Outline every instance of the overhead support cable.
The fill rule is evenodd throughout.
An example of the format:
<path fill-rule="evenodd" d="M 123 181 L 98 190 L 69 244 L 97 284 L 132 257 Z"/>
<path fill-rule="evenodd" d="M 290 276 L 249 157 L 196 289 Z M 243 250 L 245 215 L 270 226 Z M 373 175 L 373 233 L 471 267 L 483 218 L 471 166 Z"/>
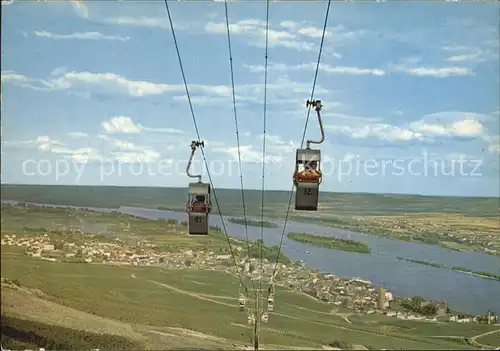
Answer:
<path fill-rule="evenodd" d="M 309 100 L 313 101 L 314 94 L 317 80 L 323 47 L 329 15 L 330 10 L 331 0 L 329 0 L 327 6 L 325 18 L 323 28 L 319 51 L 317 61 L 313 83 L 312 88 L 311 95 Z M 280 255 L 283 244 L 283 241 L 286 229 L 286 225 L 289 217 L 290 208 L 292 200 L 294 187 L 293 185 L 290 192 L 284 223 L 277 255 L 276 258 L 272 275 L 272 279 L 275 276 L 278 265 Z M 304 144 L 308 123 L 310 116 L 312 105 L 309 105 L 301 141 L 301 150 Z"/>
<path fill-rule="evenodd" d="M 254 349 L 258 351 L 259 345 L 259 328 L 261 313 L 259 304 L 261 303 L 262 281 L 264 275 L 263 264 L 264 231 L 264 209 L 265 199 L 264 195 L 265 189 L 265 175 L 266 153 L 266 142 L 267 112 L 267 91 L 268 69 L 268 50 L 269 28 L 269 11 L 270 1 L 266 0 L 266 16 L 265 39 L 265 59 L 264 82 L 264 92 L 263 115 L 263 120 L 262 163 L 262 177 L 261 200 L 261 207 L 260 240 L 260 271 L 259 288 L 255 300 L 256 306 L 255 308 L 256 312 L 254 336 Z"/>
<path fill-rule="evenodd" d="M 224 234 L 228 244 L 241 286 L 244 288 L 245 292 L 249 292 L 241 276 L 238 264 L 231 243 L 231 241 L 228 235 L 224 219 L 222 213 L 220 209 L 219 203 L 206 158 L 203 145 L 200 148 L 206 169 L 209 180 L 213 193 L 214 198 L 220 218 L 222 225 Z M 182 60 L 180 53 L 171 15 L 168 3 L 168 0 L 164 0 L 165 5 L 167 13 L 175 47 L 183 80 L 193 122 L 198 139 L 199 143 L 201 140 L 200 135 L 196 119 L 189 91 L 188 86 L 183 67 Z"/>
<path fill-rule="evenodd" d="M 236 105 L 235 86 L 234 75 L 233 62 L 231 41 L 229 20 L 227 0 L 225 0 L 225 14 L 226 20 L 227 36 L 229 56 L 230 70 L 232 90 L 232 97 L 234 116 L 235 129 L 237 145 L 238 162 L 240 175 L 240 181 L 243 216 L 244 218 L 245 234 L 247 250 L 247 259 L 250 260 L 250 246 L 248 234 L 248 230 L 247 215 L 245 199 L 244 188 L 243 176 L 240 145 L 239 128 L 238 118 Z M 252 279 L 252 285 L 255 290 L 255 285 Z"/>

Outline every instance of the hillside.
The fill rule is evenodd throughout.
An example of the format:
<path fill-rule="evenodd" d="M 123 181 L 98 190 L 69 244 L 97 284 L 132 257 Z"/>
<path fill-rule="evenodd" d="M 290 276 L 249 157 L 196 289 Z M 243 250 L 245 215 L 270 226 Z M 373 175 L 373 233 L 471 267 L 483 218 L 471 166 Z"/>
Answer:
<path fill-rule="evenodd" d="M 392 237 L 401 240 L 422 242 L 460 250 L 474 250 L 496 255 L 500 255 L 500 230 L 498 222 L 499 198 L 439 197 L 389 194 L 334 193 L 321 191 L 319 208 L 317 212 L 295 211 L 292 206 L 288 218 L 295 221 L 308 222 L 375 235 Z M 110 208 L 125 206 L 140 207 L 184 212 L 188 189 L 179 188 L 85 186 L 2 185 L 1 189 L 1 199 L 46 203 L 51 204 Z M 217 189 L 216 192 L 222 215 L 241 218 L 243 214 L 240 190 L 230 189 Z M 290 193 L 283 191 L 265 191 L 265 218 L 276 219 L 284 219 Z M 261 192 L 256 190 L 246 190 L 245 194 L 246 216 L 260 217 L 261 213 Z M 213 200 L 213 213 L 217 213 L 218 206 Z"/>
<path fill-rule="evenodd" d="M 21 345 L 25 347 L 55 345 L 79 348 L 91 345 L 104 349 L 124 349 L 243 348 L 250 346 L 252 328 L 247 325 L 247 314 L 238 311 L 238 281 L 227 253 L 227 244 L 221 232 L 213 229 L 208 237 L 186 236 L 186 227 L 171 221 L 155 221 L 114 213 L 99 213 L 91 211 L 23 206 L 2 206 L 2 317 L 9 329 L 2 328 L 3 337 L 8 337 L 9 343 L 3 346 Z M 298 291 L 288 283 L 276 287 L 276 310 L 270 313 L 269 322 L 262 325 L 260 337 L 263 349 L 329 348 L 333 347 L 367 349 L 391 348 L 440 349 L 474 349 L 463 340 L 495 331 L 498 327 L 481 324 L 468 324 L 400 320 L 380 314 L 366 314 L 350 308 L 328 304 Z M 303 276 L 288 281 L 310 286 L 312 280 L 309 271 L 303 269 Z M 98 233 L 85 233 L 80 230 L 89 222 L 100 228 Z M 299 269 L 290 263 L 284 266 L 287 273 Z M 159 263 L 151 262 L 151 256 L 164 258 Z M 248 307 L 253 307 L 253 300 L 248 296 Z M 234 247 L 243 244 L 237 240 L 232 240 Z M 455 338 L 440 339 L 441 334 Z M 18 244 L 9 244 L 19 238 Z M 30 337 L 19 340 L 23 334 Z M 108 257 L 106 251 L 114 252 Z M 245 280 L 251 286 L 251 280 Z"/>
<path fill-rule="evenodd" d="M 1 184 L 1 198 L 10 200 L 27 201 L 66 205 L 117 208 L 121 206 L 131 206 L 151 208 L 161 208 L 184 211 L 184 207 L 187 197 L 187 188 L 181 188 L 86 186 L 13 185 L 9 184 Z M 341 215 L 381 215 L 391 213 L 424 213 L 443 212 L 458 213 L 479 216 L 498 216 L 499 199 L 491 198 L 446 197 L 388 194 L 341 193 L 321 192 L 320 198 L 321 210 Z M 215 189 L 222 213 L 229 216 L 241 216 L 241 189 Z M 266 217 L 277 217 L 283 216 L 291 193 L 285 191 L 265 191 L 265 198 Z M 248 214 L 252 216 L 260 216 L 261 193 L 259 190 L 245 190 L 245 197 Z"/>

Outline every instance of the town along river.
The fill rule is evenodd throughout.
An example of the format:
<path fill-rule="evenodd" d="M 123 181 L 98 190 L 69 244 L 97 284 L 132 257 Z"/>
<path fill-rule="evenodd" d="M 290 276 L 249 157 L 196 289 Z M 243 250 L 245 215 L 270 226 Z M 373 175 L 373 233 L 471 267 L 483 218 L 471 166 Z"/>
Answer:
<path fill-rule="evenodd" d="M 482 278 L 454 271 L 398 260 L 397 256 L 409 259 L 435 262 L 450 266 L 459 266 L 500 275 L 500 257 L 469 251 L 458 251 L 447 249 L 434 245 L 408 242 L 348 231 L 325 226 L 291 221 L 287 221 L 282 251 L 291 259 L 304 261 L 307 266 L 341 276 L 358 277 L 369 280 L 375 285 L 383 284 L 396 295 L 403 296 L 421 295 L 428 299 L 445 300 L 450 308 L 474 314 L 486 314 L 489 308 L 500 313 L 500 281 Z M 286 237 L 287 232 L 303 232 L 319 235 L 350 239 L 366 243 L 371 249 L 372 254 L 366 254 L 321 248 L 291 240 Z M 119 212 L 155 219 L 165 218 L 186 221 L 187 217 L 185 213 L 130 207 L 121 207 Z M 264 239 L 266 246 L 279 245 L 283 228 L 283 221 L 264 219 L 279 225 L 278 229 L 264 227 Z M 225 225 L 230 236 L 246 239 L 244 225 L 229 222 L 224 216 Z M 248 235 L 250 240 L 259 240 L 261 228 L 248 226 Z M 210 215 L 210 225 L 223 227 L 219 215 Z M 261 218 L 251 218 L 257 221 Z"/>
<path fill-rule="evenodd" d="M 454 271 L 398 260 L 397 256 L 409 259 L 435 262 L 450 266 L 458 266 L 500 275 L 500 257 L 468 251 L 461 252 L 447 249 L 438 246 L 407 242 L 337 229 L 329 227 L 291 221 L 287 221 L 287 225 L 283 242 L 283 252 L 292 259 L 304 261 L 307 266 L 341 276 L 358 277 L 369 280 L 375 285 L 382 284 L 397 296 L 423 296 L 428 299 L 445 300 L 451 309 L 476 314 L 486 314 L 489 308 L 500 314 L 500 281 L 486 279 Z M 286 237 L 287 232 L 303 232 L 319 235 L 350 239 L 366 243 L 371 248 L 372 254 L 366 254 L 321 248 L 291 240 Z M 130 207 L 120 207 L 119 212 L 152 219 L 172 219 L 186 222 L 187 218 L 185 213 Z M 264 240 L 267 246 L 279 245 L 283 227 L 283 221 L 264 219 L 279 224 L 278 228 L 264 228 Z M 230 236 L 245 239 L 245 230 L 244 225 L 233 223 L 224 218 L 225 225 Z M 251 240 L 259 240 L 261 228 L 248 226 L 248 235 Z M 210 215 L 211 226 L 222 226 L 220 215 Z M 116 209 L 104 209 L 88 208 L 99 211 L 116 211 Z M 17 203 L 17 201 L 3 201 L 1 202 Z"/>

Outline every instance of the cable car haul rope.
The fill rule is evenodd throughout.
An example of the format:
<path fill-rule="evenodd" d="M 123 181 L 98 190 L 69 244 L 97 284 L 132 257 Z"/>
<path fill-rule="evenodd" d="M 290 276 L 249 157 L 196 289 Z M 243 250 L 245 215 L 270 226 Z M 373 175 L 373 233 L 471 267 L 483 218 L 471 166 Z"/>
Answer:
<path fill-rule="evenodd" d="M 169 7 L 168 0 L 164 0 L 168 18 L 190 109 L 196 134 L 198 139 L 191 142 L 191 153 L 186 170 L 186 175 L 199 180 L 188 184 L 188 201 L 186 205 L 186 210 L 190 235 L 208 235 L 209 223 L 209 218 L 212 208 L 212 196 L 219 214 L 223 230 L 239 278 L 238 307 L 240 311 L 247 312 L 248 324 L 253 326 L 253 335 L 254 349 L 259 350 L 259 334 L 260 322 L 267 323 L 269 318 L 269 313 L 274 311 L 275 301 L 275 292 L 274 279 L 277 269 L 290 209 L 294 188 L 295 190 L 295 209 L 301 211 L 318 211 L 319 187 L 323 179 L 321 171 L 321 151 L 317 149 L 312 149 L 310 144 L 321 144 L 325 139 L 321 116 L 322 100 L 314 100 L 314 95 L 326 30 L 330 8 L 331 0 L 328 1 L 319 51 L 310 99 L 305 102 L 308 110 L 300 147 L 296 152 L 295 169 L 293 175 L 293 185 L 289 198 L 279 247 L 269 285 L 265 302 L 265 307 L 260 305 L 263 291 L 263 271 L 264 204 L 266 145 L 267 99 L 268 43 L 269 21 L 269 0 L 266 1 L 265 57 L 264 82 L 262 169 L 260 251 L 260 260 L 259 283 L 257 289 L 252 279 L 253 292 L 255 305 L 253 309 L 247 307 L 247 300 L 249 296 L 249 290 L 242 275 L 248 276 L 250 263 L 250 242 L 248 236 L 248 230 L 241 159 L 238 121 L 236 105 L 232 51 L 227 0 L 224 1 L 228 44 L 234 118 L 239 164 L 242 206 L 244 219 L 247 251 L 243 269 L 240 269 L 231 244 L 212 180 L 204 151 L 205 143 L 201 140 L 190 95 Z M 316 112 L 321 134 L 320 141 L 307 140 L 306 149 L 303 146 L 312 107 Z M 202 176 L 190 174 L 190 169 L 193 158 L 198 148 L 201 152 L 208 178 L 209 183 L 202 182 Z"/>

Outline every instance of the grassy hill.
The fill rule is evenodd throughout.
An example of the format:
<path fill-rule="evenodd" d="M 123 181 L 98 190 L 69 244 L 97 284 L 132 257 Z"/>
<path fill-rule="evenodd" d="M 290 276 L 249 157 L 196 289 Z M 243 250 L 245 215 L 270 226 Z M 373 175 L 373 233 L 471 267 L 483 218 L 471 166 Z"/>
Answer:
<path fill-rule="evenodd" d="M 35 321 L 44 325 L 39 334 L 47 338 L 52 332 L 73 335 L 67 329 L 96 333 L 98 328 L 102 333 L 128 338 L 128 344 L 120 338 L 113 342 L 150 348 L 155 343 L 167 348 L 186 347 L 202 347 L 207 339 L 223 347 L 228 346 L 250 344 L 250 329 L 246 324 L 246 315 L 239 312 L 236 306 L 237 295 L 229 293 L 237 289 L 235 277 L 211 271 L 194 271 L 47 262 L 24 257 L 19 253 L 10 252 L 2 256 L 2 275 L 19 281 L 22 288 L 18 289 L 2 286 L 2 314 L 8 317 Z M 492 330 L 494 326 L 480 325 L 440 324 L 428 325 L 422 322 L 409 323 L 382 316 L 365 316 L 351 319 L 351 324 L 330 313 L 331 307 L 300 294 L 285 290 L 277 292 L 276 312 L 271 314 L 269 323 L 263 325 L 261 340 L 264 345 L 319 347 L 336 342 L 369 346 L 375 348 L 410 348 L 423 350 L 440 349 L 473 349 L 448 340 L 442 340 L 430 337 L 442 335 L 471 336 Z M 169 335 L 176 327 L 184 332 L 176 332 L 178 345 L 167 338 L 162 341 L 154 340 L 150 334 L 161 333 Z M 17 324 L 17 328 L 28 332 L 34 325 Z M 57 340 L 60 344 L 71 343 L 73 336 Z M 199 337 L 189 336 L 190 330 L 204 334 Z M 41 298 L 30 291 L 42 291 Z M 94 340 L 93 346 L 101 345 L 101 340 Z M 48 330 L 46 325 L 51 325 L 54 330 Z M 39 338 L 38 345 L 48 347 L 42 343 Z"/>
<path fill-rule="evenodd" d="M 2 285 L 2 340 L 6 340 L 4 347 L 60 347 L 67 349 L 98 347 L 102 349 L 183 349 L 205 348 L 226 349 L 243 348 L 251 344 L 251 329 L 247 324 L 246 314 L 238 311 L 237 304 L 239 283 L 236 277 L 223 271 L 193 268 L 171 268 L 56 262 L 47 261 L 27 256 L 23 247 L 2 245 L 1 266 L 2 278 L 7 279 Z M 496 330 L 498 326 L 403 321 L 381 315 L 354 314 L 343 308 L 330 305 L 284 287 L 277 287 L 275 311 L 270 314 L 269 322 L 262 325 L 260 337 L 262 349 L 321 348 L 332 344 L 348 349 L 360 344 L 369 349 L 389 348 L 394 349 L 474 349 L 464 339 Z M 228 246 L 221 233 L 213 230 L 208 237 L 186 236 L 185 228 L 178 229 L 167 221 L 155 221 L 123 215 L 61 209 L 26 207 L 2 208 L 1 235 L 31 236 L 43 231 L 57 239 L 63 238 L 77 243 L 81 235 L 70 230 L 91 223 L 102 231 L 107 230 L 113 234 L 95 236 L 99 240 L 113 242 L 115 237 L 149 241 L 156 244 L 156 250 L 182 252 L 187 249 L 205 249 L 217 251 Z M 489 334 L 488 342 L 495 341 L 494 334 Z"/>

